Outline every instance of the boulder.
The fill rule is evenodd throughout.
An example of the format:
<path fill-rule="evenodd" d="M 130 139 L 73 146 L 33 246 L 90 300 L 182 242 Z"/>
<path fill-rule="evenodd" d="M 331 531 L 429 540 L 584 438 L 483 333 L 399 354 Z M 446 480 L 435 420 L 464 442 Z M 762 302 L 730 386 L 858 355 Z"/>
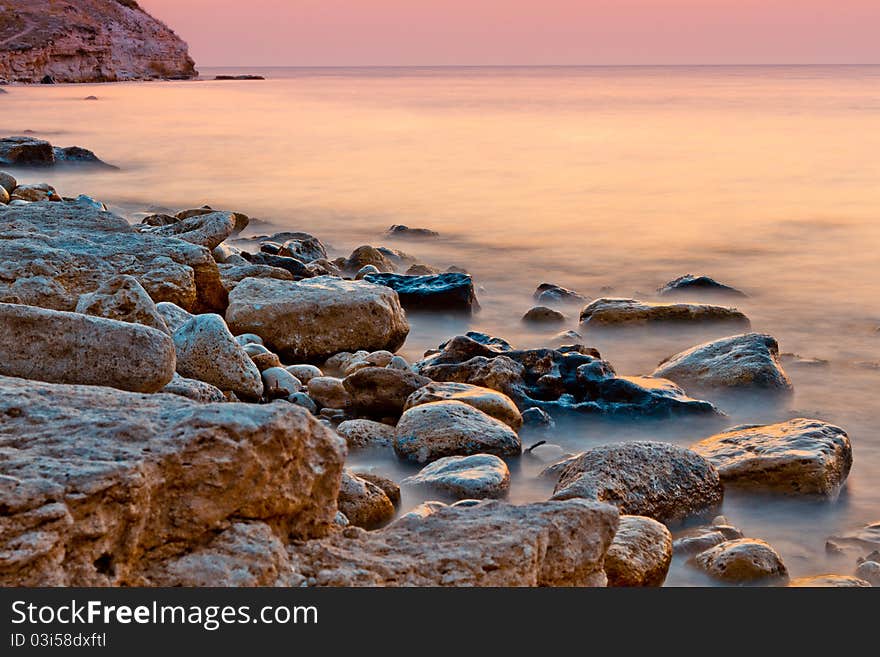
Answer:
<path fill-rule="evenodd" d="M 654 372 L 653 376 L 666 378 L 686 387 L 700 390 L 717 389 L 736 391 L 751 391 L 763 394 L 769 392 L 790 393 L 794 388 L 779 359 L 778 343 L 771 335 L 750 333 L 725 338 L 698 345 L 664 360 Z"/>
<path fill-rule="evenodd" d="M 372 351 L 384 349 L 394 352 L 403 344 L 409 331 L 409 324 L 395 292 L 389 288 L 364 281 L 350 281 L 324 276 L 295 282 L 270 279 L 246 279 L 237 285 L 230 295 L 230 304 L 225 317 L 235 333 L 251 332 L 261 336 L 268 345 L 289 361 L 299 362 L 325 359 L 338 352 L 362 349 Z"/>
<path fill-rule="evenodd" d="M 177 358 L 177 371 L 181 376 L 195 379 L 209 383 L 223 390 L 230 390 L 243 399 L 255 400 L 260 398 L 263 392 L 263 385 L 259 370 L 241 346 L 237 343 L 220 316 L 213 314 L 205 314 L 196 316 L 174 332 L 173 337 Z"/>
<path fill-rule="evenodd" d="M 270 267 L 287 271 L 295 280 L 312 277 L 312 273 L 304 263 L 295 258 L 262 252 L 251 254 L 243 251 L 241 255 L 254 265 L 265 267 Z"/>
<path fill-rule="evenodd" d="M 263 521 L 281 538 L 314 538 L 328 533 L 336 511 L 335 501 L 345 455 L 343 442 L 302 410 L 284 402 L 265 405 L 201 404 L 173 395 L 142 395 L 89 386 L 66 386 L 0 377 L 0 478 L 6 482 L 0 489 L 0 586 L 121 586 L 137 584 L 153 562 L 189 552 L 203 545 L 233 521 Z"/>
<path fill-rule="evenodd" d="M 410 266 L 404 273 L 408 276 L 433 276 L 441 273 L 439 269 L 423 263 L 418 263 Z"/>
<path fill-rule="evenodd" d="M 722 284 L 708 276 L 702 275 L 686 274 L 667 283 L 662 287 L 658 289 L 659 296 L 682 296 L 701 297 L 720 296 L 742 298 L 748 297 L 745 293 L 735 288 Z"/>
<path fill-rule="evenodd" d="M 617 526 L 617 512 L 608 505 L 580 501 L 548 502 L 517 506 L 489 500 L 474 506 L 441 506 L 429 514 L 402 518 L 385 528 L 374 532 L 351 528 L 324 540 L 294 544 L 289 551 L 294 570 L 305 580 L 323 586 L 604 586 L 603 558 Z"/>
<path fill-rule="evenodd" d="M 355 419 L 341 422 L 336 429 L 337 433 L 346 440 L 349 447 L 357 448 L 392 447 L 396 434 L 396 427 L 366 419 Z"/>
<path fill-rule="evenodd" d="M 622 514 L 646 516 L 665 523 L 684 521 L 690 517 L 703 515 L 720 506 L 723 498 L 723 488 L 717 471 L 711 463 L 694 452 L 671 444 L 656 442 L 631 442 L 599 446 L 588 450 L 579 455 L 564 468 L 556 485 L 552 499 L 559 500 L 575 498 L 595 499 L 616 505 Z"/>
<path fill-rule="evenodd" d="M 181 376 L 176 373 L 170 382 L 159 392 L 178 395 L 194 401 L 205 403 L 221 403 L 227 401 L 223 392 L 217 387 L 205 382 L 193 379 L 189 379 Z"/>
<path fill-rule="evenodd" d="M 348 519 L 352 525 L 366 529 L 374 529 L 388 523 L 394 516 L 395 510 L 391 501 L 382 489 L 374 484 L 346 470 L 343 473 L 338 495 L 338 508 Z"/>
<path fill-rule="evenodd" d="M 284 236 L 279 254 L 283 256 L 288 256 L 299 260 L 305 263 L 309 263 L 318 260 L 323 260 L 327 258 L 327 253 L 324 244 L 317 238 L 307 233 L 299 232 L 288 232 L 279 235 Z"/>
<path fill-rule="evenodd" d="M 793 579 L 788 583 L 788 587 L 803 588 L 845 588 L 870 587 L 871 583 L 857 577 L 829 574 L 825 575 L 802 577 Z"/>
<path fill-rule="evenodd" d="M 839 427 L 817 420 L 799 418 L 776 424 L 740 426 L 710 437 L 691 446 L 692 450 L 710 461 L 717 469 L 725 485 L 794 494 L 808 494 L 836 496 L 847 477 L 852 464 L 852 448 L 847 434 Z"/>
<path fill-rule="evenodd" d="M 661 522 L 642 516 L 624 515 L 620 517 L 618 528 L 605 559 L 605 570 L 609 587 L 660 587 L 664 582 L 672 560 L 673 551 L 672 537 L 668 529 Z"/>
<path fill-rule="evenodd" d="M 235 218 L 232 212 L 210 212 L 209 213 L 191 216 L 175 223 L 156 227 L 149 230 L 154 234 L 175 237 L 184 241 L 202 246 L 210 250 L 215 248 L 232 234 L 235 228 Z"/>
<path fill-rule="evenodd" d="M 399 457 L 419 463 L 426 463 L 448 456 L 463 456 L 484 453 L 500 456 L 518 456 L 521 452 L 521 442 L 516 433 L 503 423 L 473 407 L 458 401 L 449 400 L 416 406 L 404 412 L 398 423 L 394 446 L 395 451 Z"/>
<path fill-rule="evenodd" d="M 156 303 L 167 301 L 193 312 L 223 311 L 227 304 L 227 293 L 221 284 L 216 263 L 209 250 L 178 239 L 139 233 L 123 218 L 99 210 L 88 204 L 73 202 L 60 202 L 12 207 L 0 214 L 0 297 L 18 296 L 23 303 L 60 310 L 73 310 L 82 294 L 94 291 L 105 281 L 125 273 L 135 277 Z"/>
<path fill-rule="evenodd" d="M 127 274 L 106 279 L 95 292 L 83 294 L 79 298 L 75 311 L 84 314 L 138 324 L 151 327 L 166 333 L 171 333 L 155 304 L 136 278 Z"/>
<path fill-rule="evenodd" d="M 560 312 L 544 306 L 535 306 L 527 311 L 521 320 L 528 323 L 543 324 L 557 324 L 566 321 L 565 315 Z"/>
<path fill-rule="evenodd" d="M 15 304 L 0 303 L 0 375 L 27 378 L 46 382 L 105 386 L 138 392 L 156 392 L 170 382 L 175 370 L 175 349 L 170 336 L 166 333 L 146 326 L 109 319 Z"/>
<path fill-rule="evenodd" d="M 52 146 L 48 141 L 26 136 L 13 136 L 0 139 L 0 165 L 24 166 L 28 167 L 43 166 L 52 166 L 55 162 L 55 154 Z"/>
<path fill-rule="evenodd" d="M 680 303 L 676 304 L 652 303 L 639 301 L 632 299 L 608 298 L 600 298 L 585 306 L 580 314 L 580 322 L 586 327 L 595 328 L 631 327 L 658 324 L 721 324 L 746 328 L 750 326 L 748 318 L 741 312 L 734 308 L 713 305 Z"/>
<path fill-rule="evenodd" d="M 78 146 L 62 147 L 55 146 L 53 149 L 55 164 L 64 164 L 87 165 L 98 168 L 115 169 L 119 168 L 107 163 L 98 158 L 95 153 L 90 150 Z"/>
<path fill-rule="evenodd" d="M 412 276 L 391 273 L 367 274 L 363 280 L 389 287 L 396 291 L 404 308 L 414 311 L 446 311 L 470 313 L 480 309 L 475 293 L 472 279 L 469 275 L 456 273 L 446 273 L 434 275 Z"/>
<path fill-rule="evenodd" d="M 778 553 L 767 543 L 759 539 L 744 538 L 724 542 L 700 553 L 694 559 L 692 563 L 715 579 L 735 584 L 761 582 L 770 582 L 788 578 L 787 568 Z"/>
<path fill-rule="evenodd" d="M 491 389 L 464 383 L 448 382 L 433 382 L 429 380 L 427 384 L 414 391 L 406 400 L 403 410 L 429 403 L 446 400 L 455 400 L 469 405 L 506 424 L 514 430 L 519 430 L 523 423 L 523 418 L 513 401 L 505 394 Z"/>
<path fill-rule="evenodd" d="M 418 474 L 406 478 L 401 482 L 403 485 L 430 489 L 453 499 L 473 499 L 500 498 L 506 495 L 510 486 L 510 472 L 505 462 L 496 456 L 489 454 L 477 454 L 469 456 L 452 456 L 439 459 L 426 466 Z"/>
<path fill-rule="evenodd" d="M 398 417 L 402 414 L 407 400 L 412 393 L 431 382 L 431 380 L 407 370 L 390 369 L 386 367 L 364 367 L 343 379 L 343 384 L 351 399 L 353 408 L 357 413 L 371 417 Z"/>

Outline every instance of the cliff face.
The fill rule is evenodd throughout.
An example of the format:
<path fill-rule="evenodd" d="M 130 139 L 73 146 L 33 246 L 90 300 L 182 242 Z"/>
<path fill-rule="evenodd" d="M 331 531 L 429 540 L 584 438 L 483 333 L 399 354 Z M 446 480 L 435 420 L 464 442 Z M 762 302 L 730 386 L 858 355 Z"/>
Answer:
<path fill-rule="evenodd" d="M 189 57 L 187 44 L 165 25 L 148 14 L 133 0 L 0 0 L 0 77 L 10 82 L 38 82 L 48 75 L 58 82 L 96 82 L 174 77 L 190 78 L 197 75 L 193 60 Z"/>

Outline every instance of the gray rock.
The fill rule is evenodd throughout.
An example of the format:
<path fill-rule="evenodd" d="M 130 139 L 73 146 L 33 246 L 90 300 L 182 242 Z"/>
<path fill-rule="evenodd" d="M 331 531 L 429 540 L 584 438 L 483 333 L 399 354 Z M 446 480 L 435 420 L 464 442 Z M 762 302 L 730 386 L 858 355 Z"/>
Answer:
<path fill-rule="evenodd" d="M 544 304 L 551 303 L 561 304 L 572 303 L 583 303 L 587 301 L 585 297 L 573 291 L 557 285 L 549 283 L 542 283 L 537 288 L 532 298 Z"/>
<path fill-rule="evenodd" d="M 686 303 L 668 304 L 643 302 L 632 299 L 608 298 L 600 298 L 584 307 L 580 315 L 580 321 L 586 328 L 609 328 L 625 326 L 643 326 L 653 324 L 722 324 L 744 328 L 748 328 L 750 323 L 747 317 L 741 312 L 734 308 L 702 304 L 690 304 Z"/>
<path fill-rule="evenodd" d="M 249 344 L 255 344 L 263 346 L 263 341 L 261 337 L 255 334 L 251 333 L 246 333 L 235 336 L 235 340 L 244 347 Z"/>
<path fill-rule="evenodd" d="M 748 295 L 737 289 L 723 284 L 707 276 L 703 275 L 686 274 L 669 282 L 658 290 L 659 296 L 687 296 L 700 297 L 721 296 L 743 298 Z"/>
<path fill-rule="evenodd" d="M 355 419 L 341 422 L 336 429 L 338 434 L 345 439 L 349 447 L 359 448 L 392 447 L 396 434 L 396 427 L 366 419 Z"/>
<path fill-rule="evenodd" d="M 710 437 L 691 446 L 692 450 L 710 461 L 717 469 L 725 485 L 773 491 L 790 494 L 813 494 L 836 497 L 852 466 L 852 448 L 847 434 L 839 427 L 817 420 L 799 418 L 772 425 L 757 425 L 737 427 Z"/>
<path fill-rule="evenodd" d="M 723 490 L 718 472 L 710 462 L 694 452 L 671 444 L 656 442 L 631 442 L 599 446 L 583 452 L 565 467 L 554 490 L 553 499 L 560 500 L 575 498 L 595 499 L 615 504 L 625 515 L 643 515 L 665 523 L 682 521 L 690 517 L 703 515 L 720 506 L 723 498 Z"/>
<path fill-rule="evenodd" d="M 318 408 L 314 401 L 304 392 L 298 392 L 288 396 L 288 402 L 302 407 L 306 409 L 312 414 L 317 415 L 318 413 Z"/>
<path fill-rule="evenodd" d="M 866 581 L 873 587 L 880 587 L 880 563 L 866 560 L 859 564 L 854 575 L 860 579 Z"/>
<path fill-rule="evenodd" d="M 170 383 L 159 391 L 163 393 L 173 394 L 187 398 L 191 400 L 203 403 L 221 403 L 227 401 L 222 391 L 218 388 L 206 382 L 185 378 L 176 373 Z"/>
<path fill-rule="evenodd" d="M 157 311 L 161 317 L 170 332 L 172 333 L 181 327 L 192 319 L 195 316 L 173 303 L 169 302 L 158 302 L 156 306 Z"/>
<path fill-rule="evenodd" d="M 166 333 L 146 326 L 109 319 L 15 304 L 0 303 L 0 375 L 57 383 L 105 386 L 138 392 L 157 392 L 171 381 L 175 368 L 175 350 L 170 336 Z"/>
<path fill-rule="evenodd" d="M 377 267 L 373 265 L 365 265 L 358 270 L 354 276 L 355 280 L 361 280 L 365 278 L 369 275 L 376 274 L 380 273 Z"/>
<path fill-rule="evenodd" d="M 406 486 L 429 488 L 453 499 L 474 499 L 499 498 L 506 495 L 510 486 L 510 473 L 505 462 L 496 456 L 489 454 L 477 454 L 469 456 L 452 456 L 439 459 L 423 468 L 418 474 L 405 478 L 401 483 Z"/>
<path fill-rule="evenodd" d="M 95 292 L 81 295 L 76 306 L 76 312 L 89 315 L 144 325 L 170 334 L 168 327 L 153 301 L 135 277 L 125 275 L 106 279 Z"/>
<path fill-rule="evenodd" d="M 523 422 L 522 416 L 513 401 L 502 393 L 491 389 L 464 383 L 446 382 L 432 382 L 428 379 L 424 385 L 416 390 L 408 397 L 404 406 L 404 410 L 424 404 L 447 400 L 455 400 L 469 405 L 506 424 L 516 431 L 522 426 Z"/>
<path fill-rule="evenodd" d="M 173 224 L 152 228 L 151 233 L 173 237 L 198 245 L 211 250 L 218 246 L 233 233 L 236 225 L 234 214 L 227 212 L 212 212 L 204 214 L 191 216 Z"/>
<path fill-rule="evenodd" d="M 324 376 L 322 377 L 315 377 L 310 380 L 308 384 L 308 392 L 310 397 L 321 406 L 336 409 L 345 409 L 350 407 L 352 403 L 351 397 L 343 384 L 342 379 Z"/>
<path fill-rule="evenodd" d="M 296 393 L 302 391 L 302 383 L 294 376 L 283 367 L 272 367 L 261 371 L 261 375 L 266 396 L 270 398 L 287 398 Z"/>
<path fill-rule="evenodd" d="M 289 372 L 298 379 L 306 386 L 313 378 L 324 376 L 323 372 L 316 366 L 307 364 L 290 365 L 286 367 L 287 371 Z"/>

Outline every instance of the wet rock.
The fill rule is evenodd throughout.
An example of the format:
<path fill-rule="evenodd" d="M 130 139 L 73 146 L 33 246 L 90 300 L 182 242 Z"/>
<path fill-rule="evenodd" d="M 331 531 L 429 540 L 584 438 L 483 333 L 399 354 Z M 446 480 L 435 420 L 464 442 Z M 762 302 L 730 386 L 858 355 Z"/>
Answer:
<path fill-rule="evenodd" d="M 723 498 L 723 488 L 717 471 L 710 462 L 694 452 L 671 444 L 656 442 L 632 442 L 595 447 L 580 454 L 563 469 L 552 498 L 558 500 L 576 498 L 595 499 L 615 504 L 622 514 L 646 516 L 665 523 L 682 521 L 690 517 L 703 515 L 720 506 Z"/>
<path fill-rule="evenodd" d="M 585 326 L 591 328 L 604 328 L 640 326 L 655 324 L 721 324 L 744 328 L 748 328 L 750 323 L 747 317 L 737 309 L 713 305 L 680 303 L 676 304 L 648 303 L 632 299 L 600 298 L 584 307 L 580 315 L 580 322 Z"/>
<path fill-rule="evenodd" d="M 523 420 L 519 411 L 511 399 L 502 393 L 491 389 L 463 383 L 447 382 L 436 383 L 426 379 L 426 383 L 411 394 L 405 401 L 404 410 L 424 404 L 445 400 L 455 400 L 469 405 L 506 424 L 516 431 L 522 426 Z"/>
<path fill-rule="evenodd" d="M 368 276 L 374 274 L 380 273 L 377 267 L 373 265 L 366 265 L 359 269 L 354 276 L 355 280 L 362 280 Z"/>
<path fill-rule="evenodd" d="M 9 194 L 6 189 L 0 186 L 0 204 L 5 205 L 9 203 L 11 199 Z"/>
<path fill-rule="evenodd" d="M 24 303 L 61 310 L 73 310 L 81 294 L 92 292 L 106 280 L 125 273 L 134 276 L 156 303 L 164 301 L 172 302 L 188 311 L 201 312 L 223 311 L 227 303 L 227 294 L 220 281 L 217 266 L 209 250 L 178 239 L 139 233 L 124 219 L 82 203 L 60 202 L 11 207 L 0 215 L 0 296 L 17 295 Z"/>
<path fill-rule="evenodd" d="M 710 277 L 703 275 L 686 274 L 669 282 L 657 291 L 660 296 L 697 296 L 702 297 L 719 296 L 744 298 L 748 295 L 737 289 L 720 283 Z"/>
<path fill-rule="evenodd" d="M 76 313 L 56 311 L 30 306 L 0 303 L 0 375 L 32 379 L 54 383 L 81 384 L 110 387 L 138 392 L 157 392 L 171 381 L 175 368 L 175 350 L 170 336 L 166 333 L 146 326 Z"/>
<path fill-rule="evenodd" d="M 196 316 L 174 332 L 173 337 L 177 358 L 177 372 L 182 376 L 207 382 L 223 390 L 230 390 L 242 399 L 259 399 L 263 392 L 263 385 L 259 371 L 242 347 L 237 343 L 220 316 L 213 314 L 205 314 Z"/>
<path fill-rule="evenodd" d="M 0 187 L 3 187 L 7 194 L 11 195 L 12 193 L 18 185 L 16 178 L 7 172 L 3 171 L 0 171 Z"/>
<path fill-rule="evenodd" d="M 788 585 L 789 587 L 802 588 L 842 588 L 871 587 L 870 583 L 857 577 L 829 574 L 824 575 L 796 578 L 791 580 Z"/>
<path fill-rule="evenodd" d="M 389 522 L 394 516 L 395 510 L 391 501 L 381 488 L 345 470 L 343 473 L 338 495 L 338 508 L 348 519 L 352 525 L 366 529 L 375 529 Z"/>
<path fill-rule="evenodd" d="M 357 413 L 372 417 L 399 417 L 403 412 L 408 399 L 412 393 L 431 382 L 431 380 L 411 372 L 383 367 L 367 367 L 358 370 L 344 379 L 343 384 L 351 399 L 353 408 Z"/>
<path fill-rule="evenodd" d="M 606 555 L 604 567 L 609 587 L 660 587 L 665 580 L 672 558 L 672 537 L 668 529 L 661 523 L 649 518 L 641 516 L 623 515 L 619 521 L 618 529 Z"/>
<path fill-rule="evenodd" d="M 847 477 L 852 464 L 852 448 L 847 434 L 839 427 L 816 420 L 800 418 L 777 424 L 740 426 L 710 437 L 693 445 L 691 449 L 713 463 L 726 485 L 793 494 L 810 494 L 836 496 Z"/>
<path fill-rule="evenodd" d="M 232 291 L 236 286 L 240 282 L 246 278 L 270 278 L 272 279 L 294 281 L 294 276 L 286 269 L 265 265 L 244 264 L 246 265 L 228 266 L 219 265 L 218 267 L 222 284 L 227 291 Z"/>
<path fill-rule="evenodd" d="M 48 141 L 26 136 L 13 136 L 0 139 L 0 165 L 27 166 L 52 166 L 55 162 L 55 156 L 52 146 Z"/>
<path fill-rule="evenodd" d="M 302 390 L 302 383 L 284 368 L 280 367 L 272 367 L 261 371 L 265 395 L 271 399 L 280 398 L 286 398 Z"/>
<path fill-rule="evenodd" d="M 395 267 L 391 260 L 377 248 L 368 245 L 364 245 L 355 249 L 342 266 L 343 271 L 350 273 L 354 273 L 369 265 L 374 266 L 381 273 L 389 273 L 395 271 Z"/>
<path fill-rule="evenodd" d="M 525 449 L 523 453 L 524 457 L 535 459 L 540 463 L 549 464 L 555 464 L 570 459 L 574 456 L 559 445 L 554 444 L 543 441 L 539 442 Z M 556 479 L 564 468 L 564 465 L 557 474 Z"/>
<path fill-rule="evenodd" d="M 860 529 L 831 537 L 827 540 L 832 544 L 841 548 L 847 547 L 862 550 L 875 550 L 880 549 L 880 521 L 869 524 Z"/>
<path fill-rule="evenodd" d="M 527 311 L 522 318 L 523 322 L 544 324 L 551 323 L 560 323 L 565 321 L 565 316 L 560 312 L 544 306 L 536 306 Z"/>
<path fill-rule="evenodd" d="M 309 396 L 317 402 L 320 406 L 337 409 L 342 409 L 349 408 L 352 403 L 351 396 L 343 384 L 343 380 L 338 378 L 323 376 L 312 378 L 308 384 L 308 390 Z"/>
<path fill-rule="evenodd" d="M 325 260 L 327 257 L 326 249 L 323 243 L 317 238 L 307 233 L 299 232 L 288 232 L 275 235 L 283 238 L 279 255 L 295 258 L 305 263 L 310 263 L 317 260 Z"/>
<path fill-rule="evenodd" d="M 72 146 L 70 147 L 53 147 L 55 164 L 71 164 L 88 165 L 96 167 L 111 169 L 116 169 L 118 168 L 103 161 L 92 151 L 78 146 Z"/>
<path fill-rule="evenodd" d="M 418 239 L 435 238 L 439 237 L 439 233 L 430 229 L 422 228 L 411 228 L 405 225 L 393 225 L 385 232 L 386 236 L 390 237 L 410 239 Z"/>
<path fill-rule="evenodd" d="M 338 434 L 343 437 L 350 447 L 358 448 L 391 447 L 397 434 L 394 426 L 366 419 L 355 419 L 341 422 L 336 429 Z"/>
<path fill-rule="evenodd" d="M 105 280 L 95 292 L 84 294 L 79 297 L 75 311 L 84 314 L 127 322 L 141 324 L 170 334 L 168 327 L 149 295 L 134 277 L 127 275 L 122 275 Z"/>
<path fill-rule="evenodd" d="M 654 372 L 653 376 L 666 378 L 684 386 L 702 390 L 717 389 L 744 391 L 790 393 L 793 388 L 792 383 L 780 364 L 778 343 L 771 335 L 750 333 L 725 338 L 699 345 L 664 360 Z"/>
<path fill-rule="evenodd" d="M 394 289 L 397 293 L 404 308 L 416 311 L 447 311 L 468 313 L 479 310 L 472 279 L 469 275 L 452 273 L 447 273 L 429 276 L 411 276 L 389 273 L 365 275 L 365 280 Z"/>
<path fill-rule="evenodd" d="M 469 507 L 441 506 L 428 515 L 403 517 L 382 530 L 371 532 L 353 530 L 350 536 L 342 533 L 324 540 L 295 544 L 289 549 L 294 570 L 306 579 L 312 577 L 319 586 L 604 586 L 603 558 L 617 526 L 617 515 L 612 506 L 576 501 L 513 506 L 494 500 Z"/>
<path fill-rule="evenodd" d="M 535 407 L 531 407 L 523 411 L 521 415 L 523 426 L 533 429 L 549 430 L 555 427 L 555 422 L 549 414 L 542 409 Z"/>
<path fill-rule="evenodd" d="M 384 492 L 395 508 L 399 506 L 401 499 L 401 491 L 399 486 L 391 479 L 371 472 L 354 472 L 356 476 L 378 487 Z"/>
<path fill-rule="evenodd" d="M 462 402 L 449 400 L 435 402 L 414 407 L 404 412 L 398 423 L 394 446 L 395 451 L 399 457 L 420 463 L 426 463 L 448 456 L 462 456 L 485 453 L 501 456 L 518 456 L 521 451 L 521 440 L 507 425 Z"/>
<path fill-rule="evenodd" d="M 439 459 L 423 468 L 418 474 L 406 478 L 402 481 L 402 485 L 432 489 L 452 499 L 475 499 L 498 498 L 505 496 L 510 488 L 510 473 L 504 461 L 496 456 L 489 454 L 477 454 L 469 456 L 452 456 Z"/>
<path fill-rule="evenodd" d="M 759 539 L 743 538 L 722 543 L 698 554 L 693 561 L 696 566 L 715 579 L 735 584 L 761 582 L 770 582 L 787 579 L 788 575 L 787 569 L 778 553 L 767 543 Z"/>
<path fill-rule="evenodd" d="M 305 264 L 296 258 L 260 252 L 252 254 L 244 252 L 241 254 L 254 265 L 273 267 L 277 269 L 282 269 L 290 273 L 295 280 L 313 277 L 312 273 Z"/>
<path fill-rule="evenodd" d="M 176 372 L 170 383 L 159 391 L 163 393 L 174 394 L 195 401 L 203 403 L 221 403 L 227 401 L 224 393 L 217 387 L 205 382 L 180 376 Z"/>
<path fill-rule="evenodd" d="M 554 303 L 558 304 L 563 303 L 583 303 L 587 301 L 585 297 L 573 291 L 557 285 L 548 283 L 543 283 L 538 286 L 532 298 L 541 303 Z"/>
<path fill-rule="evenodd" d="M 158 302 L 156 306 L 157 311 L 170 332 L 172 333 L 191 320 L 195 316 L 172 302 Z"/>
<path fill-rule="evenodd" d="M 302 364 L 288 366 L 286 367 L 287 371 L 300 380 L 303 385 L 307 385 L 312 379 L 323 376 L 323 372 L 317 367 L 313 365 Z"/>
<path fill-rule="evenodd" d="M 439 269 L 422 263 L 411 265 L 404 273 L 408 276 L 431 276 L 438 275 L 441 273 Z"/>
<path fill-rule="evenodd" d="M 231 235 L 235 227 L 235 219 L 232 213 L 226 212 L 210 212 L 210 213 L 192 216 L 176 223 L 152 228 L 151 233 L 174 237 L 212 250 Z"/>
<path fill-rule="evenodd" d="M 0 478 L 11 483 L 0 488 L 0 555 L 0 586 L 121 586 L 137 584 L 154 562 L 191 552 L 238 519 L 263 520 L 279 538 L 314 538 L 328 533 L 336 510 L 335 501 L 345 454 L 343 442 L 303 411 L 283 402 L 268 405 L 202 404 L 172 395 L 142 395 L 89 386 L 64 386 L 0 377 L 0 450 Z"/>
<path fill-rule="evenodd" d="M 226 316 L 229 324 L 236 333 L 252 332 L 260 335 L 265 342 L 289 362 L 317 361 L 342 351 L 354 351 L 358 349 L 396 351 L 404 342 L 409 331 L 409 324 L 395 292 L 389 288 L 362 281 L 349 281 L 328 277 L 317 277 L 298 282 L 280 281 L 269 279 L 244 279 L 230 294 L 230 303 Z"/>
<path fill-rule="evenodd" d="M 872 586 L 876 587 L 880 587 L 880 564 L 876 561 L 868 561 L 866 560 L 859 564 L 854 575 L 858 578 L 867 582 Z"/>
<path fill-rule="evenodd" d="M 718 516 L 710 525 L 688 529 L 673 541 L 673 550 L 674 554 L 691 555 L 697 554 L 726 541 L 744 538 L 742 531 L 732 525 L 722 516 Z"/>

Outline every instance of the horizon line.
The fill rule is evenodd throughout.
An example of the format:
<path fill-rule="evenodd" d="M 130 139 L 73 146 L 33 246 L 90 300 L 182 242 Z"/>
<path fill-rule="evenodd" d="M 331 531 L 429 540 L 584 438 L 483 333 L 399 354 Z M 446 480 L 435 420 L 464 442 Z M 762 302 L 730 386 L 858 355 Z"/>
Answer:
<path fill-rule="evenodd" d="M 437 68 L 692 68 L 696 67 L 711 68 L 784 67 L 790 68 L 799 67 L 880 67 L 880 63 L 818 63 L 751 63 L 697 64 L 683 63 L 661 64 L 504 64 L 315 64 L 311 65 L 293 64 L 202 64 L 196 63 L 196 67 L 213 68 L 287 68 L 310 69 L 365 69 L 388 68 L 412 68 L 416 69 Z"/>

